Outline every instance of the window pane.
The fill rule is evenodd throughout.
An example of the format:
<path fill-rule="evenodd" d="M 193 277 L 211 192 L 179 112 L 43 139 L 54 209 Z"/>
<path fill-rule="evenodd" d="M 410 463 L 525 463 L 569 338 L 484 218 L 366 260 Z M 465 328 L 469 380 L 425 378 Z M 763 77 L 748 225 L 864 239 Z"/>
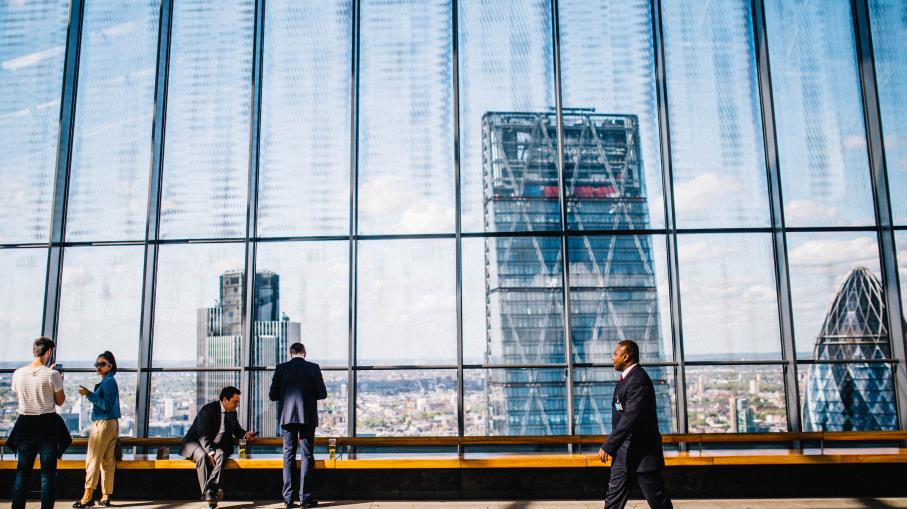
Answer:
<path fill-rule="evenodd" d="M 244 249 L 242 244 L 189 244 L 185 245 L 161 245 L 159 252 L 154 322 L 153 364 L 157 367 L 241 367 L 243 300 L 243 271 Z"/>
<path fill-rule="evenodd" d="M 903 86 L 907 78 L 907 39 L 904 35 L 907 30 L 907 4 L 901 0 L 869 0 L 870 18 L 872 31 L 873 53 L 877 82 L 878 97 L 884 134 L 885 161 L 887 166 L 891 200 L 892 213 L 896 224 L 907 224 L 907 87 Z"/>
<path fill-rule="evenodd" d="M 501 369 L 468 370 L 464 372 L 465 435 L 515 436 L 540 435 L 563 435 L 567 433 L 566 394 L 566 370 L 562 368 L 556 369 L 532 369 L 505 368 Z"/>
<path fill-rule="evenodd" d="M 798 369 L 804 431 L 875 431 L 880 430 L 893 431 L 899 428 L 891 366 L 886 364 L 866 363 L 850 364 L 824 364 L 800 365 Z"/>
<path fill-rule="evenodd" d="M 788 432 L 783 373 L 780 366 L 735 366 L 686 367 L 688 403 L 689 433 L 729 433 Z"/>
<path fill-rule="evenodd" d="M 459 24 L 458 52 L 459 56 L 460 145 L 462 197 L 462 229 L 467 232 L 554 229 L 560 228 L 556 202 L 545 196 L 545 188 L 552 186 L 551 173 L 556 156 L 557 137 L 553 135 L 555 127 L 552 111 L 554 107 L 553 50 L 551 40 L 551 12 L 547 0 L 519 0 L 504 2 L 493 0 L 477 0 L 458 3 Z M 510 121 L 539 126 L 538 132 L 527 132 L 519 127 L 507 130 L 502 128 Z M 491 216 L 509 212 L 511 221 L 499 222 Z"/>
<path fill-rule="evenodd" d="M 357 310 L 358 334 L 358 363 L 362 365 L 383 364 L 456 364 L 455 261 L 455 248 L 453 239 L 430 240 L 361 241 L 359 246 Z"/>
<path fill-rule="evenodd" d="M 563 290 L 561 244 L 559 237 L 503 237 L 499 238 L 463 238 L 463 304 L 464 358 L 466 363 L 510 364 L 565 363 L 565 356 L 563 314 Z"/>
<path fill-rule="evenodd" d="M 612 429 L 612 398 L 620 373 L 610 368 L 581 368 L 574 370 L 574 406 L 576 433 L 590 435 L 609 434 Z M 676 400 L 674 372 L 674 367 L 643 367 L 653 381 L 655 392 L 658 423 L 661 433 L 672 433 L 676 432 L 675 407 Z M 643 362 L 648 361 L 643 356 Z"/>
<path fill-rule="evenodd" d="M 65 249 L 57 339 L 58 343 L 57 362 L 63 362 L 68 367 L 92 368 L 98 354 L 107 349 L 115 355 L 118 367 L 136 367 L 138 358 L 139 327 L 141 320 L 141 311 L 144 257 L 143 246 L 118 246 L 114 247 L 74 247 Z"/>
<path fill-rule="evenodd" d="M 673 358 L 665 246 L 664 237 L 636 235 L 616 236 L 597 236 L 571 237 L 569 241 L 571 317 L 572 337 L 575 362 L 610 363 L 614 347 L 621 340 L 632 339 L 638 342 L 643 362 L 664 362 Z"/>
<path fill-rule="evenodd" d="M 678 0 L 663 3 L 665 52 L 670 121 L 675 206 L 678 226 L 686 228 L 768 226 L 769 220 L 758 85 L 757 81 L 750 2 L 742 1 L 703 2 L 699 0 Z"/>
<path fill-rule="evenodd" d="M 457 434 L 457 387 L 455 370 L 374 370 L 357 372 L 356 436 L 449 436 Z"/>
<path fill-rule="evenodd" d="M 404 233 L 453 232 L 454 226 L 453 136 L 452 129 L 452 31 L 450 0 L 433 0 L 419 3 L 402 0 L 393 1 L 367 0 L 362 3 L 360 72 L 359 175 L 359 233 Z"/>
<path fill-rule="evenodd" d="M 270 0 L 266 5 L 266 13 L 262 91 L 259 217 L 259 234 L 265 236 L 288 236 L 344 234 L 349 231 L 350 146 L 351 10 L 350 0 L 304 2 Z"/>
<path fill-rule="evenodd" d="M 0 373 L 0 436 L 7 437 L 12 429 L 18 417 L 18 398 L 16 393 L 12 391 L 11 386 L 13 373 Z"/>
<path fill-rule="evenodd" d="M 151 133 L 154 102 L 160 0 L 144 0 L 140 4 L 119 2 L 87 2 L 85 6 L 80 57 L 79 77 L 68 207 L 67 238 L 71 240 L 131 240 L 144 238 L 148 197 L 148 176 L 151 158 Z"/>
<path fill-rule="evenodd" d="M 253 366 L 272 366 L 287 360 L 289 344 L 299 341 L 305 344 L 308 359 L 323 366 L 346 366 L 349 348 L 349 245 L 348 241 L 332 242 L 260 243 L 258 247 L 257 272 L 269 275 L 272 285 L 267 292 L 257 291 L 256 342 L 261 347 L 253 347 Z M 267 342 L 274 343 L 275 338 L 273 329 L 276 325 L 294 329 L 290 335 L 272 346 L 268 356 L 258 352 Z"/>
<path fill-rule="evenodd" d="M 581 0 L 559 3 L 560 46 L 565 112 L 565 149 L 568 191 L 577 210 L 569 218 L 571 227 L 583 229 L 646 228 L 663 225 L 664 219 L 652 32 L 651 7 L 648 0 L 609 2 L 602 0 Z M 610 115 L 600 117 L 571 112 L 568 108 L 591 108 L 597 113 Z"/>
<path fill-rule="evenodd" d="M 745 360 L 780 359 L 781 355 L 777 289 L 775 279 L 772 239 L 769 234 L 710 234 L 706 235 L 679 235 L 678 248 L 684 350 L 687 360 Z"/>
<path fill-rule="evenodd" d="M 323 376 L 327 390 L 328 398 L 318 402 L 318 414 L 319 424 L 315 434 L 319 436 L 346 436 L 348 431 L 347 424 L 348 402 L 348 371 L 323 371 Z M 251 373 L 251 392 L 247 399 L 252 406 L 252 421 L 249 425 L 248 430 L 258 431 L 260 437 L 279 437 L 279 415 L 277 411 L 277 403 L 269 400 L 269 391 L 274 372 L 269 370 Z"/>
<path fill-rule="evenodd" d="M 252 56 L 255 2 L 251 0 L 229 0 L 214 4 L 203 0 L 185 0 L 174 3 L 168 93 L 161 221 L 161 236 L 165 238 L 243 237 L 245 230 L 249 159 L 249 132 Z"/>
<path fill-rule="evenodd" d="M 770 0 L 765 5 L 775 116 L 785 210 L 785 222 L 789 226 L 874 225 L 873 199 L 870 182 L 861 94 L 850 4 L 847 0 L 827 0 L 820 2 L 797 2 Z"/>
<path fill-rule="evenodd" d="M 846 360 L 872 358 L 887 358 L 891 356 L 886 316 L 886 302 L 880 275 L 877 241 L 875 233 L 787 233 L 794 328 L 798 358 Z"/>
<path fill-rule="evenodd" d="M 99 381 L 98 375 L 94 373 L 74 372 L 67 372 L 64 381 L 64 389 L 66 396 L 66 401 L 60 408 L 59 412 L 71 433 L 76 436 L 88 436 L 91 430 L 91 412 L 93 404 L 84 397 L 80 397 L 78 393 L 79 386 L 83 386 L 93 390 Z M 133 372 L 117 372 L 116 377 L 119 393 L 121 418 L 119 420 L 119 436 L 135 436 L 135 421 L 137 374 Z M 119 357 L 117 357 L 118 368 L 121 364 Z"/>
<path fill-rule="evenodd" d="M 60 107 L 66 38 L 69 16 L 69 1 L 43 0 L 30 2 L 0 2 L 0 137 L 4 148 L 0 152 L 0 242 L 8 243 L 44 241 L 48 238 L 59 126 Z"/>
<path fill-rule="evenodd" d="M 901 293 L 902 313 L 907 314 L 907 231 L 895 231 L 895 238 L 896 250 L 899 279 L 899 285 Z"/>
<path fill-rule="evenodd" d="M 7 368 L 20 368 L 32 359 L 31 343 L 41 332 L 43 312 L 47 263 L 47 249 L 0 249 L 0 277 L 4 283 L 0 285 L 0 353 L 0 366 Z"/>
<path fill-rule="evenodd" d="M 217 400 L 221 389 L 228 385 L 239 387 L 241 374 L 237 371 L 227 372 L 165 372 L 153 373 L 151 377 L 151 403 L 149 423 L 149 437 L 180 437 L 185 435 L 196 416 L 199 408 L 205 404 Z M 239 415 L 243 415 L 248 396 L 241 396 L 241 403 L 237 411 Z"/>

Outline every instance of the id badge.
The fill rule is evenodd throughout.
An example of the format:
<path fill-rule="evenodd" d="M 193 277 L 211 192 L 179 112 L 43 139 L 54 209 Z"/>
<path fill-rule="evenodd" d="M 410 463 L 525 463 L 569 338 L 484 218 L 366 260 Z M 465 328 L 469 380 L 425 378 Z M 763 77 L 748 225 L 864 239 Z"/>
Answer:
<path fill-rule="evenodd" d="M 622 412 L 624 410 L 622 405 L 619 401 L 615 403 L 615 409 Z"/>

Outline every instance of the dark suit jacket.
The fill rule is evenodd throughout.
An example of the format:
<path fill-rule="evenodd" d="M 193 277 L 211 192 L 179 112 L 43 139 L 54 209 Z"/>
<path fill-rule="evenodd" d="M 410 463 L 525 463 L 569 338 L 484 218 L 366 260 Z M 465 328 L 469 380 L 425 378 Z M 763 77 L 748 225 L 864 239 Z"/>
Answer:
<path fill-rule="evenodd" d="M 199 411 L 192 425 L 183 439 L 183 445 L 181 453 L 184 456 L 191 456 L 192 450 L 197 443 L 208 453 L 214 452 L 215 448 L 223 449 L 225 457 L 232 454 L 234 446 L 234 438 L 239 439 L 243 437 L 246 432 L 240 425 L 235 412 L 227 412 L 224 421 L 224 433 L 219 444 L 215 446 L 213 442 L 219 432 L 221 420 L 221 406 L 220 401 L 214 401 L 203 406 Z"/>
<path fill-rule="evenodd" d="M 612 431 L 602 447 L 616 462 L 623 461 L 629 472 L 653 471 L 663 468 L 664 464 L 662 444 L 662 438 L 658 428 L 655 393 L 652 381 L 642 367 L 637 365 L 616 388 L 612 400 Z M 616 407 L 619 402 L 622 410 Z"/>
<path fill-rule="evenodd" d="M 318 420 L 317 400 L 325 399 L 327 394 L 321 370 L 318 364 L 309 362 L 301 357 L 295 357 L 287 362 L 278 365 L 273 377 L 269 393 L 270 400 L 278 402 L 278 413 L 280 417 L 279 425 L 305 424 L 317 428 Z"/>

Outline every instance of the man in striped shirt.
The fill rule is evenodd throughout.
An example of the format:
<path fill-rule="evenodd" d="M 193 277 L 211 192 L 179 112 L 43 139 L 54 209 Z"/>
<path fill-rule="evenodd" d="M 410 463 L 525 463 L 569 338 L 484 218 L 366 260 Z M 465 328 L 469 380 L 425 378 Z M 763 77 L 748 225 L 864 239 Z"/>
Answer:
<path fill-rule="evenodd" d="M 38 337 L 33 344 L 33 362 L 15 371 L 12 380 L 12 389 L 17 394 L 19 405 L 19 415 L 14 431 L 18 431 L 17 443 L 18 455 L 17 471 L 12 492 L 12 509 L 24 509 L 26 492 L 35 458 L 40 456 L 41 464 L 41 509 L 51 509 L 55 501 L 55 488 L 56 464 L 58 455 L 55 424 L 56 420 L 56 407 L 65 401 L 62 373 L 54 369 L 55 365 L 47 366 L 56 344 L 48 337 Z"/>

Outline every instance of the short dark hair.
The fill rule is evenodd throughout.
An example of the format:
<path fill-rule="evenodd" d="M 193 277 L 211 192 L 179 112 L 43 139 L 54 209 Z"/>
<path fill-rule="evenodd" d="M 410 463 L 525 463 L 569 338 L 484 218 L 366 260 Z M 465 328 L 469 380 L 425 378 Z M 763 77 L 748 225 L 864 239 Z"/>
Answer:
<path fill-rule="evenodd" d="M 33 353 L 34 357 L 40 357 L 44 355 L 48 351 L 55 348 L 55 344 L 53 340 L 46 336 L 42 336 L 35 339 L 33 345 Z"/>
<path fill-rule="evenodd" d="M 117 370 L 117 364 L 114 355 L 109 351 L 105 351 L 97 356 L 106 360 L 112 367 L 111 374 L 116 374 Z"/>
<path fill-rule="evenodd" d="M 296 342 L 291 345 L 289 350 L 291 354 L 305 354 L 306 352 L 305 346 L 301 343 L 300 342 Z"/>
<path fill-rule="evenodd" d="M 234 396 L 242 393 L 238 388 L 232 386 L 226 386 L 220 391 L 219 402 L 225 399 L 230 400 Z"/>
<path fill-rule="evenodd" d="M 617 344 L 626 350 L 630 354 L 632 362 L 639 363 L 639 348 L 638 344 L 634 341 L 630 340 L 622 340 Z"/>

